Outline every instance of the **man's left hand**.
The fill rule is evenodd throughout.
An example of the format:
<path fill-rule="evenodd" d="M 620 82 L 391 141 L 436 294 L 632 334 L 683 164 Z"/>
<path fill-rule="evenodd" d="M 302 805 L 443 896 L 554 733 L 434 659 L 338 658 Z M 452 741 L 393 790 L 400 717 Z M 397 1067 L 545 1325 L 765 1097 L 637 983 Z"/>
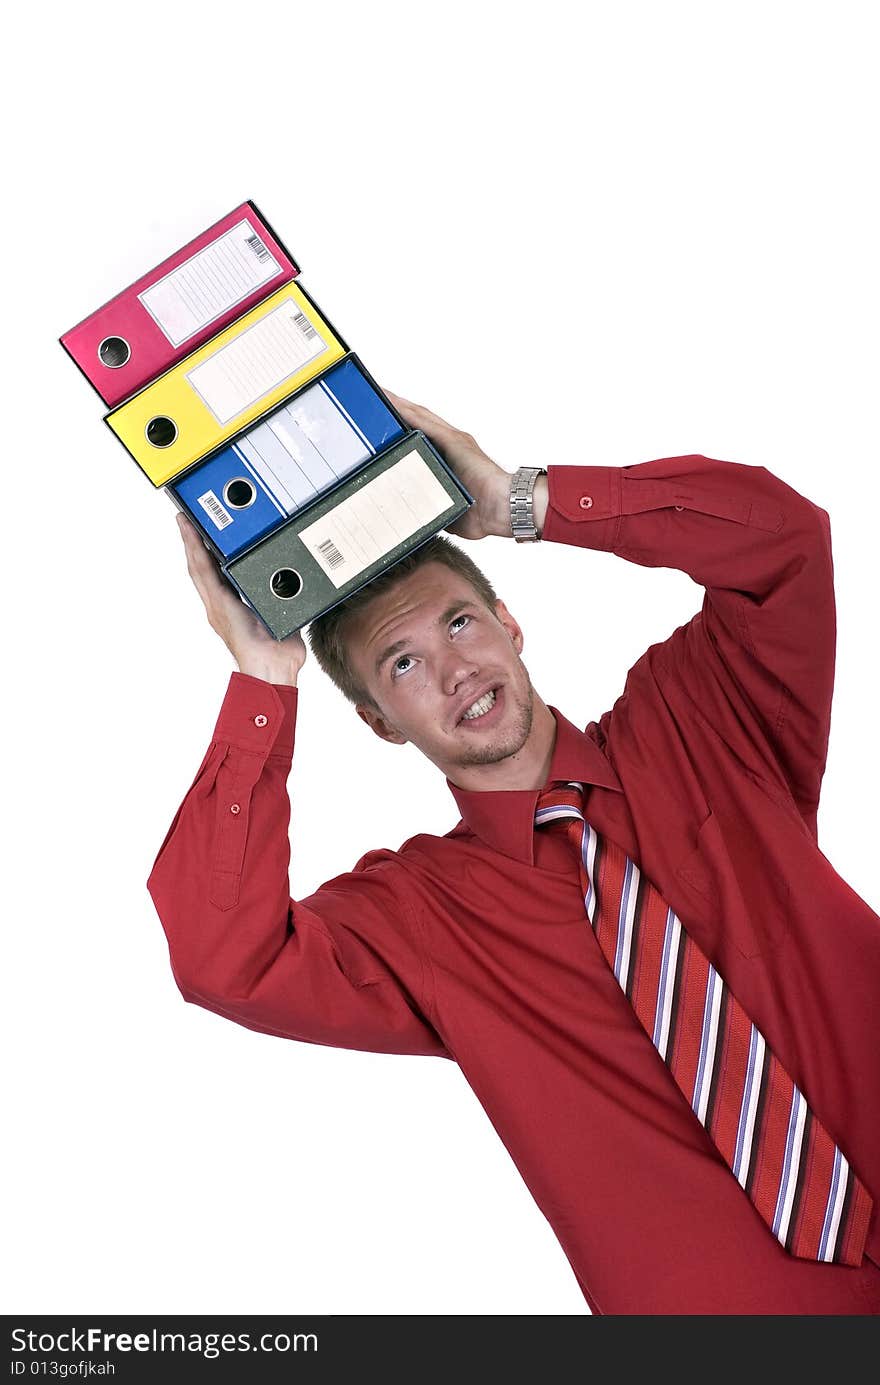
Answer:
<path fill-rule="evenodd" d="M 478 539 L 491 535 L 511 537 L 511 525 L 509 495 L 511 475 L 489 458 L 471 435 L 456 428 L 429 410 L 388 391 L 383 390 L 403 418 L 412 428 L 422 431 L 432 442 L 467 490 L 474 498 L 474 504 L 452 524 L 447 527 L 449 533 L 465 539 Z"/>

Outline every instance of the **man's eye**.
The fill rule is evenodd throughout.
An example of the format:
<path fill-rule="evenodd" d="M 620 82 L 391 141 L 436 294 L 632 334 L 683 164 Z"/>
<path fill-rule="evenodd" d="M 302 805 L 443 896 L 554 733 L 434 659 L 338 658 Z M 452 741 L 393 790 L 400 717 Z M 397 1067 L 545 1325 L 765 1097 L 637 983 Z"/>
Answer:
<path fill-rule="evenodd" d="M 411 656 L 400 656 L 393 664 L 391 668 L 391 674 L 392 678 L 396 677 L 399 673 L 404 673 L 408 670 L 399 666 L 407 661 L 411 661 Z M 462 614 L 452 619 L 450 623 L 450 629 L 460 621 L 467 621 L 472 618 L 467 614 Z"/>

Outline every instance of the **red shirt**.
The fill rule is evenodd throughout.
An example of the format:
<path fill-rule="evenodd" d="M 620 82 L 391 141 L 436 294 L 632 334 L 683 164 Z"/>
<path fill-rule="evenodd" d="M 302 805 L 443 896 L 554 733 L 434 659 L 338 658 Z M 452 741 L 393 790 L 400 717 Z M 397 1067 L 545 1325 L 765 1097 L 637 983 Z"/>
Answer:
<path fill-rule="evenodd" d="M 551 465 L 544 540 L 606 551 L 644 566 L 680 567 L 706 589 L 700 612 L 636 661 L 614 706 L 582 731 L 551 707 L 558 729 L 548 780 L 584 781 L 586 818 L 622 846 L 663 895 L 750 1014 L 876 1200 L 866 1255 L 859 1269 L 796 1260 L 776 1242 L 691 1111 L 620 990 L 587 922 L 574 856 L 563 834 L 532 829 L 538 790 L 468 792 L 447 781 L 462 818 L 443 836 L 416 833 L 396 850 L 377 848 L 303 900 L 289 898 L 288 780 L 299 692 L 233 672 L 210 746 L 160 850 L 147 884 L 168 938 L 173 973 L 184 998 L 264 1033 L 345 1048 L 439 1056 L 456 1061 L 555 1232 L 593 1312 L 605 1314 L 866 1314 L 880 1312 L 880 1073 L 876 1025 L 880 993 L 880 919 L 832 868 L 817 844 L 816 815 L 829 738 L 836 628 L 829 516 L 766 469 L 691 455 L 620 467 Z M 589 649 L 589 608 L 577 611 Z"/>

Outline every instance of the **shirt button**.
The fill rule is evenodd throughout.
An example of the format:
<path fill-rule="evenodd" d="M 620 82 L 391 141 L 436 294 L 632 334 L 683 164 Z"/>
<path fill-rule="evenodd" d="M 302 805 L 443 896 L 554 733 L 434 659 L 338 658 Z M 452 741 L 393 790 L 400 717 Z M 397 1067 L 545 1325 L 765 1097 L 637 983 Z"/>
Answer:
<path fill-rule="evenodd" d="M 593 498 L 588 495 L 582 495 L 579 502 L 581 508 L 587 509 L 593 506 Z"/>
<path fill-rule="evenodd" d="M 230 812 L 235 815 L 241 811 L 239 803 L 234 803 L 230 805 Z"/>
<path fill-rule="evenodd" d="M 260 714 L 254 717 L 254 721 L 255 725 L 259 727 L 264 727 L 267 723 L 267 718 L 264 714 Z"/>
<path fill-rule="evenodd" d="M 683 511 L 685 507 L 680 505 L 676 505 L 674 508 L 678 511 Z"/>

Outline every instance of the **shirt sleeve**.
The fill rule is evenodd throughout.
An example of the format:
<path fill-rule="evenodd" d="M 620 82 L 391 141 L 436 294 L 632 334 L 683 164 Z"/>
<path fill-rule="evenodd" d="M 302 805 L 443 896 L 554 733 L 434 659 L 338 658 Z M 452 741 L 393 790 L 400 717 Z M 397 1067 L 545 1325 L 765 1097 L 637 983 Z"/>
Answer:
<path fill-rule="evenodd" d="M 417 916 L 407 901 L 405 873 L 389 850 L 372 852 L 300 903 L 289 895 L 290 809 L 287 782 L 292 762 L 298 691 L 235 672 L 231 678 L 211 742 L 161 846 L 146 883 L 168 940 L 172 973 L 184 998 L 254 1030 L 312 1043 L 378 1052 L 452 1057 L 420 1005 L 419 993 L 424 972 Z"/>
<path fill-rule="evenodd" d="M 550 465 L 548 469 L 549 502 L 542 537 L 546 540 L 603 550 L 644 566 L 678 568 L 706 589 L 700 612 L 654 649 L 658 661 L 723 737 L 737 744 L 796 806 L 814 837 L 821 783 L 827 759 L 835 665 L 836 621 L 829 514 L 765 468 L 686 454 L 623 467 Z"/>

